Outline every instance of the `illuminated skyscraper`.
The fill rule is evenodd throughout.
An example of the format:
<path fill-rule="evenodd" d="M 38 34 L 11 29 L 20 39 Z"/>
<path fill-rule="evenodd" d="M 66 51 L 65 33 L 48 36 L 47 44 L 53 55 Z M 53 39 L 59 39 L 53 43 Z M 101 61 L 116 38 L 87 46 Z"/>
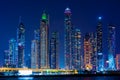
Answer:
<path fill-rule="evenodd" d="M 31 68 L 40 68 L 40 30 L 38 29 L 34 31 L 34 40 L 32 40 L 31 49 Z"/>
<path fill-rule="evenodd" d="M 20 22 L 19 27 L 17 29 L 17 39 L 18 53 L 18 66 L 19 68 L 23 68 L 24 66 L 24 62 L 25 48 L 25 30 L 24 26 L 22 22 Z"/>
<path fill-rule="evenodd" d="M 39 68 L 39 45 L 38 47 L 39 43 L 37 40 L 32 40 L 31 49 L 31 68 Z"/>
<path fill-rule="evenodd" d="M 108 57 L 109 65 L 108 69 L 111 70 L 115 70 L 116 69 L 115 66 L 115 58 L 114 60 L 115 56 L 115 27 L 111 25 L 108 26 L 109 30 L 109 34 L 108 37 L 109 35 L 108 40 L 108 44 L 109 42 L 108 46 L 109 44 L 108 49 Z"/>
<path fill-rule="evenodd" d="M 91 57 L 92 53 L 92 47 L 91 42 L 90 33 L 86 33 L 84 39 L 84 69 L 87 70 L 92 70 L 92 61 L 91 63 L 92 59 L 91 61 L 92 55 Z"/>
<path fill-rule="evenodd" d="M 74 38 L 73 37 L 73 26 L 71 22 L 71 10 L 68 8 L 66 8 L 64 14 L 65 14 L 65 18 L 64 22 L 65 26 L 65 38 L 64 45 L 64 49 L 65 53 L 64 51 L 65 55 L 65 68 L 68 69 L 74 69 L 73 64 L 72 60 L 73 61 L 72 55 L 73 53 L 73 42 Z"/>
<path fill-rule="evenodd" d="M 17 67 L 18 62 L 18 58 L 17 49 L 16 50 L 17 46 L 16 41 L 15 39 L 10 39 L 9 42 L 9 54 L 10 58 L 9 56 L 10 62 L 10 66 L 13 67 Z"/>
<path fill-rule="evenodd" d="M 103 63 L 104 65 L 103 61 L 104 63 L 103 59 L 103 55 L 102 46 L 102 34 L 103 36 L 102 24 L 101 19 L 103 18 L 99 17 L 98 20 L 99 18 L 99 22 L 98 23 L 96 33 L 97 31 L 97 71 L 102 71 L 104 66 Z"/>
<path fill-rule="evenodd" d="M 5 50 L 4 53 L 4 67 L 10 67 L 10 57 L 9 50 Z"/>
<path fill-rule="evenodd" d="M 45 12 L 43 12 L 42 17 L 40 24 L 40 68 L 49 68 L 49 58 L 48 45 L 48 33 L 49 19 L 48 14 Z"/>
<path fill-rule="evenodd" d="M 120 70 L 120 54 L 116 54 L 116 69 L 119 70 Z"/>
<path fill-rule="evenodd" d="M 92 55 L 91 53 L 91 58 L 92 70 L 95 71 L 96 71 L 97 63 L 97 42 L 96 33 L 90 33 L 90 39 L 91 47 L 91 51 Z"/>
<path fill-rule="evenodd" d="M 60 35 L 56 32 L 54 32 L 53 31 L 52 36 L 50 40 L 50 68 L 53 69 L 59 69 L 59 61 L 58 63 L 59 58 L 58 55 L 59 57 L 58 50 L 59 46 L 58 39 L 58 35 Z"/>
<path fill-rule="evenodd" d="M 74 36 L 74 48 L 73 59 L 73 63 L 74 69 L 81 70 L 81 69 L 83 65 L 81 64 L 82 62 L 81 63 L 82 59 L 80 59 L 84 57 L 83 56 L 81 50 L 81 31 L 79 29 L 75 29 Z"/>

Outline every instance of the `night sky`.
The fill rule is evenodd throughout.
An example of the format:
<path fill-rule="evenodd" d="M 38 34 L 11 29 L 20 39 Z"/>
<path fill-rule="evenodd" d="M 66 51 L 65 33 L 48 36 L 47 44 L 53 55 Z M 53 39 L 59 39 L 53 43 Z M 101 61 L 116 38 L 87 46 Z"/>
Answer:
<path fill-rule="evenodd" d="M 26 32 L 26 54 L 30 54 L 31 48 L 31 41 L 33 38 L 33 31 L 36 29 L 40 28 L 40 21 L 43 10 L 45 10 L 49 13 L 50 19 L 50 27 L 49 25 L 50 32 L 54 31 L 58 31 L 60 35 L 59 37 L 60 41 L 60 67 L 64 67 L 64 46 L 63 42 L 64 40 L 64 11 L 66 7 L 69 7 L 71 9 L 72 15 L 72 22 L 76 28 L 78 28 L 81 30 L 82 36 L 87 32 L 95 32 L 98 20 L 97 19 L 98 16 L 102 16 L 103 27 L 104 31 L 103 36 L 104 40 L 107 40 L 107 27 L 109 23 L 115 25 L 116 29 L 116 53 L 120 53 L 120 0 L 1 0 L 0 3 L 0 65 L 2 65 L 3 60 L 4 50 L 6 50 L 10 47 L 8 47 L 8 43 L 9 39 L 14 38 L 16 39 L 17 34 L 15 33 L 17 32 L 16 30 L 18 26 L 19 20 L 19 16 L 22 16 L 22 22 L 24 23 Z M 103 45 L 104 50 L 104 54 L 107 54 L 107 50 L 106 49 L 107 45 L 106 42 L 108 41 L 104 41 L 104 47 Z"/>

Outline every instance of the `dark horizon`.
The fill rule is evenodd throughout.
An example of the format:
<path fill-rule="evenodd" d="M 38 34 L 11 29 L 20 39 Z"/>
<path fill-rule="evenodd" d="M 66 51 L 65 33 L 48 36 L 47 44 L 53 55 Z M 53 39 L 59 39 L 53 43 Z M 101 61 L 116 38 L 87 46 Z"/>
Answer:
<path fill-rule="evenodd" d="M 72 22 L 74 26 L 75 27 L 80 29 L 82 34 L 82 39 L 86 32 L 94 32 L 96 31 L 96 27 L 98 23 L 98 17 L 101 16 L 102 16 L 103 29 L 103 41 L 104 39 L 103 45 L 104 43 L 103 49 L 105 56 L 107 53 L 107 45 L 105 45 L 107 41 L 108 31 L 107 33 L 108 24 L 112 24 L 115 25 L 116 29 L 116 54 L 120 53 L 120 45 L 119 41 L 120 37 L 120 13 L 119 6 L 120 8 L 120 1 L 116 0 L 116 1 L 109 0 L 103 1 L 105 0 L 82 1 L 64 0 L 55 1 L 53 0 L 50 2 L 49 0 L 39 1 L 40 0 L 35 1 L 31 1 L 17 0 L 19 1 L 14 0 L 8 1 L 10 0 L 5 0 L 0 2 L 0 9 L 1 13 L 0 18 L 0 26 L 2 27 L 0 31 L 0 37 L 2 38 L 0 42 L 0 55 L 1 53 L 0 62 L 1 67 L 3 63 L 4 51 L 8 49 L 9 43 L 8 41 L 12 38 L 16 39 L 17 35 L 17 29 L 19 22 L 19 16 L 23 16 L 21 20 L 25 26 L 25 28 L 26 50 L 25 49 L 26 55 L 31 53 L 31 40 L 35 39 L 34 38 L 33 34 L 35 29 L 39 29 L 40 27 L 40 22 L 43 10 L 46 10 L 50 17 L 50 27 L 49 25 L 50 32 L 50 36 L 52 31 L 58 31 L 60 34 L 59 38 L 60 40 L 60 57 L 64 57 L 64 28 L 65 30 L 64 23 L 64 11 L 66 7 L 69 7 L 71 9 L 72 15 Z M 60 67 L 63 68 L 64 66 L 64 59 L 62 58 L 60 58 Z"/>

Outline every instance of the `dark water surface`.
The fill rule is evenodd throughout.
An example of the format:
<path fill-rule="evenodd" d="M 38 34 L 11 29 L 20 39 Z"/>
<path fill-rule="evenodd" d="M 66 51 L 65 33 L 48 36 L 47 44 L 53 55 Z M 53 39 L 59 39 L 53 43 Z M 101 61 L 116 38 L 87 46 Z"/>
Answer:
<path fill-rule="evenodd" d="M 18 77 L 16 78 L 12 77 L 8 77 L 0 78 L 0 80 L 120 80 L 120 76 L 95 76 L 97 77 L 93 76 L 95 77 Z"/>

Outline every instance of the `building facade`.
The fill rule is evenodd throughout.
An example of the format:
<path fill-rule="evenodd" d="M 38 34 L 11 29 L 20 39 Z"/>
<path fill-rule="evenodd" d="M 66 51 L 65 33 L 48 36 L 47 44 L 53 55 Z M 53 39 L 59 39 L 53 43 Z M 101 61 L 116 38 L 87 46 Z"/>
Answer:
<path fill-rule="evenodd" d="M 115 70 L 116 69 L 115 62 L 115 27 L 111 25 L 108 26 L 109 31 L 108 40 L 108 59 L 109 63 L 108 70 Z"/>
<path fill-rule="evenodd" d="M 48 44 L 48 37 L 49 39 L 48 34 L 49 30 L 48 32 L 49 19 L 48 14 L 44 11 L 42 15 L 42 18 L 40 24 L 40 68 L 44 69 L 49 68 L 49 57 L 48 46 L 49 42 Z"/>
<path fill-rule="evenodd" d="M 38 47 L 39 43 L 37 40 L 32 40 L 31 49 L 31 68 L 38 69 L 39 67 L 39 45 Z"/>
<path fill-rule="evenodd" d="M 81 60 L 82 61 L 81 57 L 82 59 L 83 57 L 81 49 L 81 44 L 82 46 L 81 42 L 82 38 L 81 40 L 81 33 L 80 29 L 75 29 L 74 34 L 74 48 L 73 59 L 73 63 L 74 69 L 81 70 L 83 65 L 82 64 Z"/>
<path fill-rule="evenodd" d="M 65 55 L 65 68 L 68 69 L 74 69 L 73 62 L 73 56 L 72 58 L 73 52 L 73 47 L 74 49 L 73 44 L 74 39 L 73 32 L 73 26 L 71 22 L 71 10 L 68 8 L 66 8 L 64 13 L 65 15 L 64 26 L 65 24 L 65 31 L 64 44 L 64 49 L 65 53 L 64 51 Z"/>
<path fill-rule="evenodd" d="M 10 66 L 13 67 L 17 67 L 18 61 L 17 46 L 17 44 L 15 39 L 10 39 L 9 42 L 9 54 L 10 58 L 9 56 L 10 62 Z"/>
<path fill-rule="evenodd" d="M 18 54 L 18 66 L 19 68 L 23 68 L 25 64 L 24 63 L 25 48 L 25 30 L 24 26 L 22 22 L 20 22 L 19 27 L 17 29 L 17 40 Z"/>
<path fill-rule="evenodd" d="M 92 54 L 92 50 L 91 39 L 91 34 L 90 33 L 86 33 L 84 39 L 84 69 L 89 71 L 92 70 L 92 61 L 91 63 L 92 59 L 92 55 L 91 57 Z"/>
<path fill-rule="evenodd" d="M 52 32 L 52 36 L 50 40 L 50 68 L 53 69 L 59 69 L 59 56 L 58 58 L 59 54 L 59 47 L 58 34 L 59 36 L 58 32 Z"/>
<path fill-rule="evenodd" d="M 97 71 L 102 71 L 104 66 L 104 64 L 103 61 L 104 63 L 103 59 L 103 55 L 102 42 L 103 42 L 102 38 L 103 34 L 102 25 L 101 19 L 103 18 L 99 17 L 98 19 L 99 21 L 97 27 L 96 34 L 97 32 Z"/>

